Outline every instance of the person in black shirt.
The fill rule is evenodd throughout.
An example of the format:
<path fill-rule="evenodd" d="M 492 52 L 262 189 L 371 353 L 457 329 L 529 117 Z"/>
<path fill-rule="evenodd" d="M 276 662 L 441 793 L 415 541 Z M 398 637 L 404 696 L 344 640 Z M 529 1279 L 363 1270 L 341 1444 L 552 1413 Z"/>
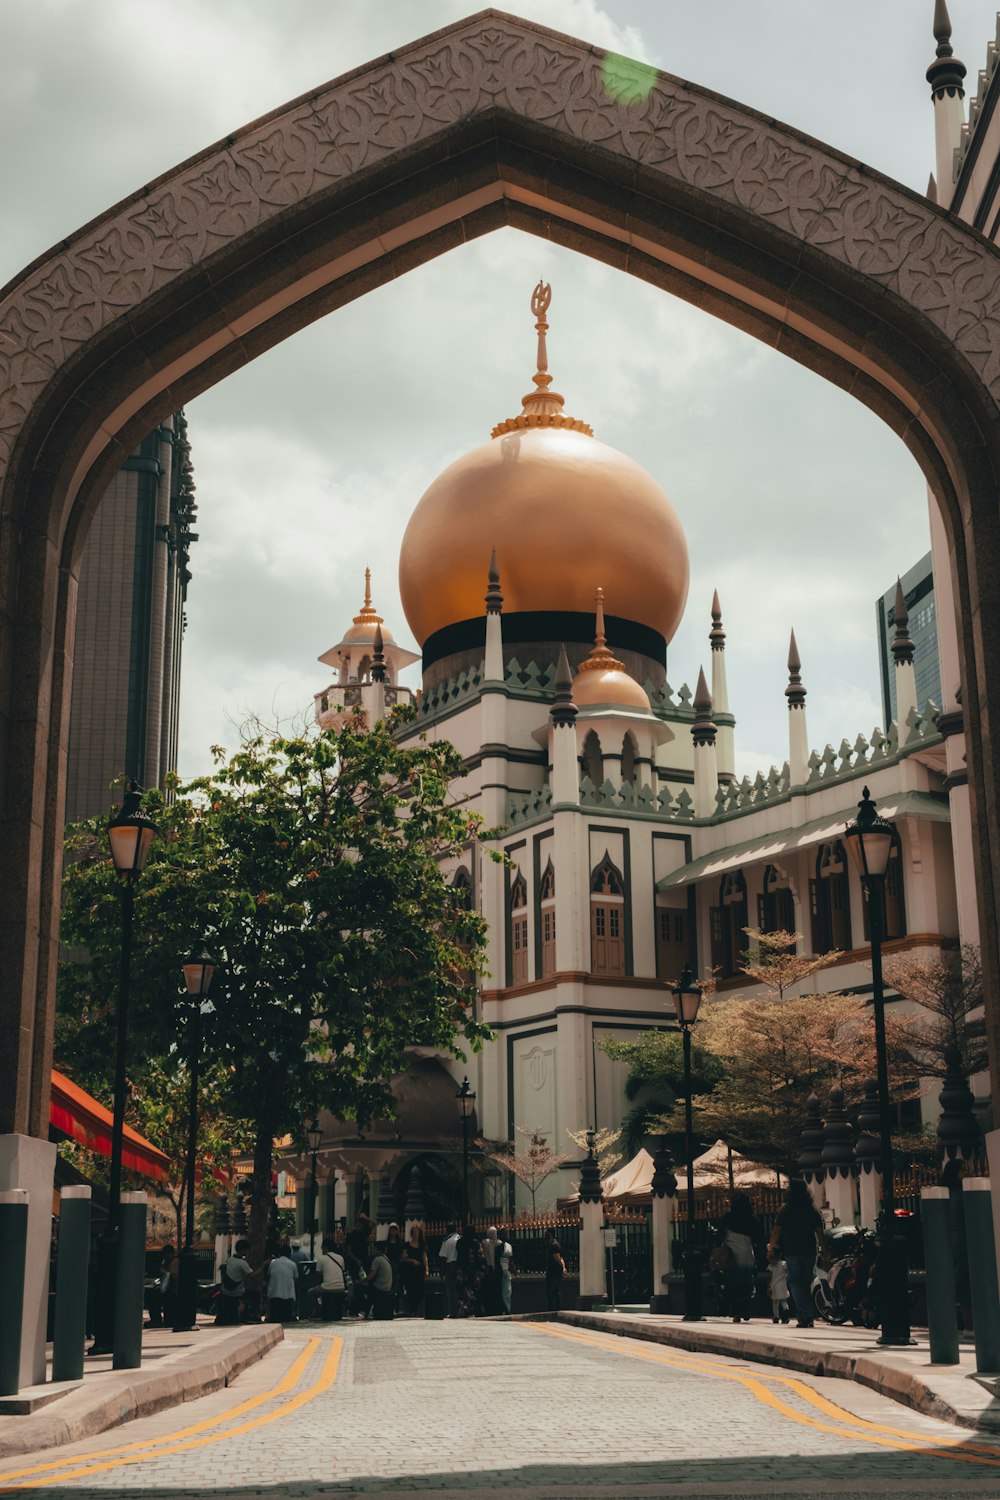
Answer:
<path fill-rule="evenodd" d="M 799 1327 L 813 1327 L 813 1309 L 811 1293 L 811 1281 L 816 1260 L 824 1254 L 824 1221 L 814 1204 L 804 1179 L 793 1179 L 790 1184 L 785 1204 L 778 1214 L 769 1245 L 786 1263 L 789 1287 L 796 1309 Z"/>
<path fill-rule="evenodd" d="M 554 1230 L 550 1228 L 546 1231 L 545 1242 L 545 1278 L 546 1304 L 549 1311 L 559 1311 L 561 1304 L 561 1288 L 566 1269 L 564 1258 Z"/>

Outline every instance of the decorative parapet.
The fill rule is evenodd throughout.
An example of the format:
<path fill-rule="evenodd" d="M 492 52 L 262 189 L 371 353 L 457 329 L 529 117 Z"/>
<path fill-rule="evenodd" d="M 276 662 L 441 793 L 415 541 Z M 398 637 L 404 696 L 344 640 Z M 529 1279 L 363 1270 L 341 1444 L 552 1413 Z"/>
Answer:
<path fill-rule="evenodd" d="M 790 785 L 790 769 L 787 760 L 780 769 L 772 765 L 766 776 L 759 771 L 752 781 L 745 775 L 740 782 L 720 785 L 716 795 L 716 815 L 723 817 L 758 809 L 765 804 L 787 798 Z"/>
<path fill-rule="evenodd" d="M 580 805 L 634 813 L 641 816 L 656 816 L 674 820 L 689 821 L 693 818 L 693 798 L 683 786 L 674 799 L 665 791 L 657 793 L 650 786 L 625 782 L 619 788 L 607 779 L 601 787 L 597 787 L 585 774 L 580 781 Z"/>
<path fill-rule="evenodd" d="M 541 668 L 533 661 L 522 667 L 516 659 L 512 657 L 505 670 L 505 683 L 511 690 L 519 695 L 536 696 L 550 696 L 554 689 L 556 670 L 554 664 L 548 664 Z"/>
<path fill-rule="evenodd" d="M 810 754 L 807 786 L 826 785 L 870 771 L 891 763 L 916 748 L 939 742 L 942 737 L 937 727 L 938 706 L 929 700 L 921 709 L 912 709 L 908 715 L 902 736 L 899 727 L 894 721 L 885 734 L 878 728 L 874 728 L 870 741 L 860 734 L 852 746 L 845 738 L 836 751 L 828 744 L 821 755 L 815 751 Z"/>
<path fill-rule="evenodd" d="M 449 710 L 458 703 L 471 698 L 477 695 L 484 676 L 484 664 L 480 663 L 477 667 L 462 672 L 421 693 L 417 706 L 418 718 L 424 720 Z"/>
<path fill-rule="evenodd" d="M 524 791 L 512 792 L 508 794 L 507 825 L 513 827 L 543 819 L 548 815 L 552 802 L 551 787 L 547 784 L 535 791 Z"/>
<path fill-rule="evenodd" d="M 675 692 L 667 680 L 660 686 L 655 686 L 648 677 L 643 685 L 654 713 L 671 718 L 693 719 L 694 711 L 692 703 L 693 694 L 686 682 Z"/>

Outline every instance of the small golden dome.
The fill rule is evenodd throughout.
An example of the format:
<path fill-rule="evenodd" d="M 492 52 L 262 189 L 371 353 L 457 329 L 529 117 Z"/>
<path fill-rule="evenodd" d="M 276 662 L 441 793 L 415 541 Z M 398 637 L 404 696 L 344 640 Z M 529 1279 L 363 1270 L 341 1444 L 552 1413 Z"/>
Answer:
<path fill-rule="evenodd" d="M 383 617 L 377 613 L 372 603 L 371 592 L 371 570 L 366 566 L 364 601 L 358 615 L 353 618 L 352 626 L 346 631 L 341 644 L 370 644 L 374 642 L 376 627 L 381 625 L 383 642 L 393 644 L 395 639 L 391 630 L 385 626 Z"/>
<path fill-rule="evenodd" d="M 420 646 L 445 627 L 483 616 L 487 565 L 494 548 L 503 578 L 504 613 L 591 613 L 595 560 L 599 559 L 608 593 L 621 604 L 621 617 L 653 629 L 669 643 L 683 614 L 689 582 L 688 554 L 680 519 L 652 476 L 630 457 L 596 440 L 586 424 L 563 414 L 563 398 L 549 389 L 545 344 L 548 289 L 540 284 L 532 300 L 539 340 L 537 388 L 523 398 L 520 416 L 496 425 L 492 440 L 461 457 L 434 480 L 418 503 L 405 532 L 400 557 L 400 594 L 408 624 Z"/>
<path fill-rule="evenodd" d="M 595 647 L 581 664 L 573 681 L 572 696 L 577 707 L 604 705 L 616 705 L 651 714 L 651 706 L 647 695 L 639 683 L 627 673 L 622 662 L 616 659 L 606 644 L 603 589 L 597 589 Z"/>

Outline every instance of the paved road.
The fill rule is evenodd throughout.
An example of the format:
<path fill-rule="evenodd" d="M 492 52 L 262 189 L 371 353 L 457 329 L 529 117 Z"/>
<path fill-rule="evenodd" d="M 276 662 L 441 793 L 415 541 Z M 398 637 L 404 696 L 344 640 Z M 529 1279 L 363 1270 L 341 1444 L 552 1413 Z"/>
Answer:
<path fill-rule="evenodd" d="M 876 1495 L 1000 1497 L 1000 1444 L 918 1415 L 848 1382 L 795 1376 L 710 1355 L 695 1355 L 555 1324 L 398 1321 L 392 1324 L 298 1325 L 282 1345 L 228 1390 L 45 1457 L 0 1466 L 0 1493 L 42 1488 L 64 1500 L 263 1496 L 284 1497 L 406 1495 L 589 1500 L 594 1497 L 834 1495 L 839 1500 L 869 1500 Z"/>

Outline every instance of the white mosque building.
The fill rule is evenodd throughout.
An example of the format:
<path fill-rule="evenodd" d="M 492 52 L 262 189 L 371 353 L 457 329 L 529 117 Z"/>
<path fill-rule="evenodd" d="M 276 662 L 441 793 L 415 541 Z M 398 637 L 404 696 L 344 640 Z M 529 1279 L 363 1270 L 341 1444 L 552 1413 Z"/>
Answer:
<path fill-rule="evenodd" d="M 720 599 L 704 600 L 709 672 L 699 671 L 695 691 L 666 681 L 666 651 L 688 601 L 688 555 L 681 521 L 655 480 L 632 459 L 602 443 L 551 386 L 546 344 L 549 287 L 539 283 L 531 300 L 538 338 L 537 372 L 518 414 L 496 424 L 489 442 L 456 460 L 430 485 L 413 512 L 401 546 L 400 590 L 407 621 L 422 654 L 422 687 L 415 700 L 398 675 L 418 655 L 400 647 L 373 606 L 367 573 L 364 605 L 341 642 L 321 658 L 337 675 L 316 697 L 317 720 L 327 726 L 360 709 L 374 719 L 401 701 L 415 701 L 416 713 L 399 738 L 446 738 L 460 749 L 467 769 L 454 791 L 498 836 L 506 864 L 473 843 L 449 871 L 489 923 L 489 952 L 479 1003 L 497 1039 L 468 1064 L 480 1132 L 512 1140 L 516 1127 L 535 1128 L 572 1159 L 543 1186 L 548 1201 L 575 1188 L 580 1163 L 566 1132 L 621 1123 L 626 1071 L 595 1044 L 667 1023 L 672 1014 L 669 986 L 688 962 L 695 974 L 717 973 L 719 994 L 752 991 L 740 969 L 748 926 L 801 933 L 803 951 L 844 955 L 809 981 L 811 990 L 871 992 L 863 892 L 842 840 L 865 786 L 899 832 L 884 895 L 886 950 L 935 952 L 961 938 L 974 941 L 974 901 L 958 893 L 972 878 L 964 776 L 949 770 L 951 743 L 936 706 L 917 704 L 905 601 L 898 593 L 894 643 L 898 720 L 867 740 L 853 725 L 839 747 L 810 748 L 806 691 L 793 633 L 787 663 L 788 760 L 752 780 L 737 778 Z M 329 1139 L 329 1152 L 351 1179 L 362 1168 L 394 1177 L 441 1131 L 455 1132 L 454 1092 L 462 1072 L 443 1058 L 421 1060 L 420 1094 L 437 1123 L 416 1130 L 412 1099 L 392 1140 Z"/>

